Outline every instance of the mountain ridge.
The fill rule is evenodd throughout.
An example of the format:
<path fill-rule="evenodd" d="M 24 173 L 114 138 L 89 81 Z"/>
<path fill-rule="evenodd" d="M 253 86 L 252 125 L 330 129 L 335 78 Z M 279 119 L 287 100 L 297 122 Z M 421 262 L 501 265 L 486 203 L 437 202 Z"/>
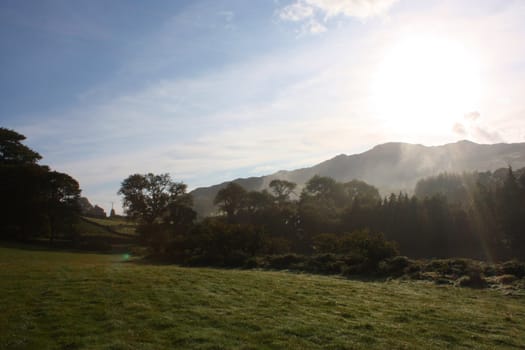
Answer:
<path fill-rule="evenodd" d="M 310 178 L 316 175 L 331 177 L 340 182 L 344 182 L 356 179 L 364 181 L 377 187 L 383 196 L 393 192 L 403 191 L 410 193 L 419 179 L 445 172 L 493 171 L 499 168 L 511 166 L 516 168 L 525 166 L 525 143 L 512 143 L 480 144 L 467 140 L 462 140 L 442 145 L 430 146 L 400 142 L 389 142 L 377 145 L 366 151 L 352 155 L 340 154 L 312 166 L 291 170 L 280 170 L 272 174 L 255 177 L 241 178 L 206 187 L 199 187 L 190 192 L 194 198 L 194 207 L 200 216 L 210 215 L 215 210 L 213 200 L 217 192 L 231 182 L 235 182 L 249 191 L 260 191 L 266 188 L 273 179 L 279 179 L 291 181 L 297 183 L 299 191 Z"/>

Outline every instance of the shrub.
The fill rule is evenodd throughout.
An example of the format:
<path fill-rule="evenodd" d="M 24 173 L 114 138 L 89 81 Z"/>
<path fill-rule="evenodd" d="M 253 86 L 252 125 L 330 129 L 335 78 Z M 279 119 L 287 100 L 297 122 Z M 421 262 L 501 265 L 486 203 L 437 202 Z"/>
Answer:
<path fill-rule="evenodd" d="M 244 266 L 247 259 L 253 256 L 261 250 L 264 233 L 255 227 L 250 225 L 230 224 L 218 219 L 208 219 L 195 226 L 189 234 L 179 235 L 174 237 L 171 248 L 171 255 L 177 261 L 189 265 L 204 265 L 234 267 L 240 267 Z"/>
<path fill-rule="evenodd" d="M 346 253 L 361 258 L 363 262 L 367 262 L 376 265 L 382 260 L 396 256 L 399 253 L 395 242 L 391 241 L 387 241 L 382 233 L 370 233 L 369 230 L 362 230 L 360 231 L 355 231 L 349 234 L 344 235 L 341 240 L 341 244 Z"/>
<path fill-rule="evenodd" d="M 481 273 L 482 267 L 479 262 L 474 261 L 469 259 L 441 259 L 437 260 L 432 260 L 424 267 L 424 271 L 429 272 L 434 272 L 444 276 L 455 276 L 456 278 L 460 276 L 468 275 L 473 272 L 476 273 Z"/>
<path fill-rule="evenodd" d="M 505 284 L 505 285 L 514 283 L 517 279 L 517 277 L 513 275 L 509 274 L 504 274 L 506 275 L 501 275 L 496 277 L 496 281 L 501 284 Z"/>
<path fill-rule="evenodd" d="M 502 272 L 505 274 L 511 274 L 517 276 L 515 277 L 521 278 L 525 277 L 525 262 L 521 262 L 516 260 L 512 260 L 510 261 L 504 262 L 501 267 Z"/>
<path fill-rule="evenodd" d="M 484 288 L 488 286 L 487 282 L 480 273 L 476 275 L 474 273 L 473 275 L 465 276 L 460 277 L 457 281 L 457 285 L 462 287 L 479 288 Z"/>
<path fill-rule="evenodd" d="M 264 242 L 263 240 L 261 249 L 263 253 L 268 254 L 284 254 L 291 251 L 291 243 L 288 239 L 280 237 L 265 237 Z"/>
<path fill-rule="evenodd" d="M 481 288 L 487 287 L 488 284 L 483 275 L 481 269 L 479 266 L 471 266 L 468 272 L 468 275 L 460 277 L 457 281 L 457 284 L 462 287 Z"/>
<path fill-rule="evenodd" d="M 412 263 L 406 256 L 398 256 L 381 261 L 378 266 L 380 273 L 385 275 L 392 276 L 400 276 L 404 274 L 408 268 Z"/>
<path fill-rule="evenodd" d="M 341 273 L 344 262 L 333 254 L 324 254 L 320 255 L 316 255 L 312 256 L 307 260 L 306 264 L 306 268 L 309 272 L 327 274 L 337 274 Z"/>

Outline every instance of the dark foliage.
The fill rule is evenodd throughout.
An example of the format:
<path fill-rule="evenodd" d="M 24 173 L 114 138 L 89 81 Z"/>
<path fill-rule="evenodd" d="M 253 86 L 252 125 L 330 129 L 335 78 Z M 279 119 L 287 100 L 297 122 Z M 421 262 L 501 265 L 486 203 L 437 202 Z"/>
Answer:
<path fill-rule="evenodd" d="M 462 174 L 445 174 L 422 180 L 416 187 L 416 195 L 411 197 L 404 193 L 393 194 L 381 200 L 377 188 L 357 180 L 341 183 L 327 177 L 315 176 L 308 182 L 298 197 L 295 193 L 296 184 L 282 180 L 273 180 L 270 185 L 271 192 L 247 192 L 240 184 L 230 183 L 219 191 L 215 200 L 223 215 L 206 219 L 194 226 L 195 215 L 188 206 L 191 201 L 183 191 L 176 192 L 183 197 L 171 196 L 172 185 L 166 176 L 145 175 L 133 175 L 126 179 L 119 193 L 125 196 L 124 202 L 129 215 L 140 220 L 143 242 L 183 263 L 229 266 L 253 265 L 260 266 L 257 256 L 276 256 L 266 261 L 267 267 L 281 266 L 292 268 L 299 266 L 308 271 L 338 271 L 344 274 L 357 274 L 372 271 L 399 275 L 415 267 L 408 262 L 408 258 L 395 258 L 399 253 L 412 258 L 431 258 L 444 259 L 458 257 L 493 261 L 525 258 L 525 170 L 515 172 L 510 168 L 493 172 Z M 453 270 L 461 269 L 462 260 L 454 259 L 445 266 L 434 266 L 434 270 L 449 269 L 441 272 L 456 275 Z M 466 274 L 473 282 L 476 274 Z M 185 198 L 184 205 L 176 198 Z"/>
<path fill-rule="evenodd" d="M 80 194 L 79 183 L 69 175 L 50 170 L 47 166 L 43 166 L 36 164 L 41 156 L 21 143 L 26 137 L 8 129 L 0 128 L 0 235 L 2 239 L 26 240 L 36 237 L 47 237 L 52 242 L 57 238 L 73 240 L 77 238 L 72 225 L 78 220 L 80 212 L 78 202 Z"/>
<path fill-rule="evenodd" d="M 128 216 L 139 223 L 137 231 L 143 244 L 150 247 L 157 254 L 162 254 L 166 252 L 178 235 L 184 234 L 191 229 L 196 216 L 195 211 L 191 208 L 192 198 L 186 191 L 187 186 L 182 183 L 173 182 L 168 174 L 157 175 L 151 173 L 147 174 L 134 174 L 125 179 L 122 183 L 118 194 L 123 195 L 123 206 Z"/>

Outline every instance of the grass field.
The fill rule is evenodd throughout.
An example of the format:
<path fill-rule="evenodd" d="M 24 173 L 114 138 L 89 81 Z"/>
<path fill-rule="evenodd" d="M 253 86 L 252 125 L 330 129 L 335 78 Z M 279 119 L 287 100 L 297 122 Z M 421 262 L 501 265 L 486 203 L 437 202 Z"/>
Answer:
<path fill-rule="evenodd" d="M 476 290 L 435 285 L 424 282 L 364 282 L 331 277 L 279 272 L 186 268 L 174 266 L 149 265 L 127 261 L 127 256 L 56 252 L 0 247 L 0 348 L 5 349 L 220 349 L 224 348 L 243 349 L 441 349 L 445 348 L 512 349 L 525 347 L 525 297 L 507 296 L 495 290 Z"/>

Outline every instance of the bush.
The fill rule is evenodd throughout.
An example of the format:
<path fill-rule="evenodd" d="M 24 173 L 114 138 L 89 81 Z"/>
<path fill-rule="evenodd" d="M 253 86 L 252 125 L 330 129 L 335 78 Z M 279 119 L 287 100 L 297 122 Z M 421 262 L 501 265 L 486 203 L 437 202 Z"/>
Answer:
<path fill-rule="evenodd" d="M 170 254 L 175 261 L 188 265 L 200 265 L 235 267 L 241 267 L 245 265 L 247 259 L 254 256 L 261 250 L 264 233 L 252 225 L 231 224 L 227 223 L 220 219 L 211 219 L 209 218 L 195 226 L 192 231 L 186 234 L 179 234 L 174 237 L 170 249 Z"/>
<path fill-rule="evenodd" d="M 344 265 L 345 265 L 343 260 L 337 258 L 334 254 L 324 254 L 320 255 L 315 255 L 309 258 L 306 263 L 306 268 L 308 272 L 316 273 L 329 274 L 340 274 Z"/>
<path fill-rule="evenodd" d="M 284 254 L 291 251 L 291 243 L 288 239 L 280 237 L 265 237 L 262 243 L 261 251 L 266 254 Z"/>
<path fill-rule="evenodd" d="M 395 242 L 391 241 L 387 241 L 382 233 L 371 233 L 367 230 L 362 230 L 360 231 L 355 231 L 349 234 L 346 234 L 342 237 L 341 242 L 346 254 L 356 257 L 361 258 L 362 261 L 373 265 L 377 265 L 382 260 L 398 255 L 398 250 Z"/>
<path fill-rule="evenodd" d="M 172 238 L 172 234 L 169 231 L 168 225 L 164 224 L 156 223 L 151 224 L 146 224 L 138 225 L 136 230 L 139 235 L 140 243 L 150 248 L 151 248 L 153 255 L 160 255 L 164 254 L 166 250 L 169 246 L 170 239 Z"/>
<path fill-rule="evenodd" d="M 506 275 L 501 275 L 496 277 L 496 282 L 500 283 L 505 285 L 512 284 L 517 280 L 517 277 L 513 275 L 509 274 L 504 274 Z"/>
<path fill-rule="evenodd" d="M 512 260 L 510 261 L 504 262 L 501 267 L 502 272 L 505 274 L 510 274 L 515 276 L 519 278 L 521 278 L 525 277 L 525 262 L 521 262 L 516 260 Z"/>
<path fill-rule="evenodd" d="M 480 266 L 470 264 L 468 271 L 468 275 L 462 277 L 458 279 L 457 284 L 462 287 L 481 288 L 485 288 L 488 284 L 483 275 Z"/>
<path fill-rule="evenodd" d="M 488 286 L 487 282 L 481 274 L 472 274 L 468 276 L 463 276 L 457 280 L 457 285 L 462 287 L 479 288 L 484 288 Z"/>
<path fill-rule="evenodd" d="M 305 257 L 300 255 L 294 254 L 287 254 L 281 255 L 271 256 L 267 257 L 266 263 L 266 267 L 274 269 L 290 269 L 297 268 L 297 266 L 304 263 Z"/>
<path fill-rule="evenodd" d="M 413 263 L 405 256 L 398 256 L 382 261 L 378 264 L 379 269 L 379 273 L 390 276 L 400 276 L 404 274 L 408 267 Z"/>
<path fill-rule="evenodd" d="M 438 260 L 432 260 L 423 268 L 425 272 L 435 272 L 443 276 L 451 276 L 456 278 L 460 276 L 469 275 L 474 272 L 475 273 L 481 272 L 482 268 L 479 262 L 474 261 L 469 259 L 440 259 Z"/>

